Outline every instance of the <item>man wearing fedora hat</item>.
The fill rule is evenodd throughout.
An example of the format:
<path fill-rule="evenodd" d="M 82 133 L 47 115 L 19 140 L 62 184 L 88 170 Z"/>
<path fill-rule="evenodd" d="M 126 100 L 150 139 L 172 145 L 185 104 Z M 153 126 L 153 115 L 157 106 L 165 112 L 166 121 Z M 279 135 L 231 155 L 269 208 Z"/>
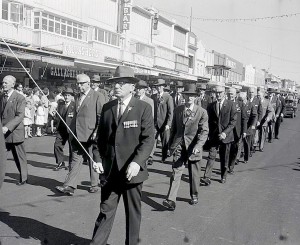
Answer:
<path fill-rule="evenodd" d="M 162 144 L 162 162 L 164 162 L 167 157 L 169 139 L 170 135 L 170 130 L 172 122 L 173 116 L 174 106 L 172 97 L 167 93 L 163 91 L 166 85 L 166 81 L 162 79 L 158 79 L 158 81 L 152 85 L 152 90 L 156 90 L 151 98 L 153 99 L 154 103 L 154 121 L 156 132 L 156 139 L 160 136 Z"/>
<path fill-rule="evenodd" d="M 67 169 L 64 162 L 64 154 L 63 150 L 66 143 L 67 141 L 69 144 L 69 166 L 72 158 L 71 143 L 69 140 L 69 133 L 67 128 L 66 125 L 69 127 L 74 116 L 75 111 L 74 94 L 73 89 L 68 87 L 64 90 L 62 94 L 64 98 L 64 101 L 60 100 L 57 109 L 57 113 L 62 117 L 60 118 L 57 114 L 56 117 L 56 129 L 57 127 L 56 137 L 54 145 L 54 153 L 56 161 L 57 166 L 53 169 L 56 171 L 61 170 L 59 169 L 63 168 Z M 64 122 L 60 119 L 63 118 Z"/>
<path fill-rule="evenodd" d="M 105 101 L 104 96 L 100 93 L 94 91 L 90 86 L 90 79 L 88 75 L 84 74 L 79 74 L 77 77 L 77 85 L 80 92 L 75 101 L 75 111 L 69 127 L 77 138 L 76 140 L 71 133 L 70 135 L 70 139 L 72 151 L 72 158 L 68 173 L 64 182 L 63 186 L 57 186 L 56 189 L 61 192 L 67 195 L 73 195 L 74 191 L 77 187 L 78 177 L 80 172 L 84 157 L 86 154 L 82 147 L 92 156 L 92 146 L 96 140 L 98 127 L 99 127 L 101 111 Z M 99 176 L 92 168 L 92 162 L 90 159 L 89 164 L 91 183 L 89 190 L 90 193 L 98 192 Z"/>
<path fill-rule="evenodd" d="M 279 139 L 279 132 L 281 123 L 283 120 L 283 119 L 285 112 L 286 105 L 285 104 L 285 100 L 281 94 L 279 90 L 277 93 L 277 97 L 280 103 L 280 110 L 279 117 L 277 117 L 275 124 L 274 133 L 275 139 Z"/>
<path fill-rule="evenodd" d="M 234 140 L 233 130 L 236 124 L 236 109 L 232 101 L 226 99 L 225 92 L 225 87 L 221 86 L 216 86 L 215 91 L 217 100 L 214 102 L 209 104 L 207 109 L 209 121 L 208 120 L 209 128 L 209 154 L 204 176 L 203 181 L 206 185 L 210 185 L 211 181 L 210 180 L 212 172 L 213 167 L 217 153 L 219 148 L 220 161 L 221 167 L 221 183 L 225 183 L 227 175 L 229 159 L 229 153 L 231 144 Z"/>
<path fill-rule="evenodd" d="M 195 105 L 195 100 L 197 96 L 196 88 L 195 84 L 186 84 L 184 91 L 182 92 L 186 103 L 177 107 L 174 111 L 174 117 L 171 128 L 170 147 L 170 153 L 174 154 L 173 171 L 170 181 L 170 185 L 167 197 L 167 199 L 163 201 L 163 205 L 170 210 L 174 210 L 176 206 L 176 199 L 182 175 L 186 164 L 188 165 L 190 192 L 191 199 L 190 204 L 193 205 L 198 203 L 198 193 L 200 181 L 201 163 L 203 148 L 203 146 L 206 141 L 208 133 L 208 118 L 206 110 L 205 110 L 199 106 Z"/>
<path fill-rule="evenodd" d="M 210 98 L 206 93 L 207 88 L 205 84 L 201 84 L 197 86 L 198 93 L 198 97 L 195 103 L 199 105 L 206 110 L 207 110 L 207 108 L 208 104 L 212 102 L 211 96 Z"/>
<path fill-rule="evenodd" d="M 184 86 L 182 81 L 177 81 L 175 84 L 175 92 L 171 95 L 173 99 L 174 105 L 175 108 L 180 105 L 184 104 L 184 99 L 182 93 L 183 89 L 184 91 Z"/>
<path fill-rule="evenodd" d="M 104 88 L 100 88 L 101 78 L 100 80 L 100 75 L 96 74 L 94 74 L 91 79 L 91 88 L 98 92 L 102 93 L 105 99 L 105 103 L 109 101 L 109 97 L 107 92 Z"/>
<path fill-rule="evenodd" d="M 97 218 L 93 234 L 92 245 L 106 245 L 112 228 L 119 200 L 122 195 L 125 208 L 126 222 L 126 240 L 125 244 L 136 245 L 139 243 L 139 236 L 141 220 L 141 199 L 143 182 L 148 178 L 147 164 L 147 160 L 153 148 L 154 142 L 154 126 L 151 105 L 132 96 L 138 79 L 134 77 L 134 72 L 131 67 L 121 66 L 116 69 L 115 76 L 107 81 L 114 83 L 115 96 L 118 98 L 105 104 L 102 111 L 98 137 L 98 148 L 102 159 L 102 163 L 95 163 L 94 169 L 99 173 L 103 173 L 106 178 L 101 190 L 100 214 Z"/>
<path fill-rule="evenodd" d="M 269 123 L 268 141 L 271 144 L 274 137 L 275 128 L 275 124 L 278 118 L 280 118 L 280 115 L 282 108 L 280 99 L 277 97 L 274 91 L 270 91 L 269 95 L 270 97 L 269 99 L 272 106 L 274 110 L 274 116 L 272 119 Z"/>

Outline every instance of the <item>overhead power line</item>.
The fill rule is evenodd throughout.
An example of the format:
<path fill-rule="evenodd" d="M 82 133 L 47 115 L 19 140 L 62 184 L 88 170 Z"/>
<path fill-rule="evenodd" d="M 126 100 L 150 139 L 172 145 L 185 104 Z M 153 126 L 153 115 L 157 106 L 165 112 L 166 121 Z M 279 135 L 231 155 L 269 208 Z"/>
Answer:
<path fill-rule="evenodd" d="M 298 16 L 300 15 L 300 13 L 292 13 L 290 14 L 285 14 L 274 16 L 259 17 L 251 18 L 212 18 L 196 17 L 192 17 L 193 20 L 205 21 L 218 22 L 253 22 L 257 21 L 270 20 L 282 18 L 288 18 Z M 184 18 L 189 19 L 191 19 L 191 16 L 183 15 L 174 13 L 159 9 L 160 12 L 168 14 L 175 16 Z"/>

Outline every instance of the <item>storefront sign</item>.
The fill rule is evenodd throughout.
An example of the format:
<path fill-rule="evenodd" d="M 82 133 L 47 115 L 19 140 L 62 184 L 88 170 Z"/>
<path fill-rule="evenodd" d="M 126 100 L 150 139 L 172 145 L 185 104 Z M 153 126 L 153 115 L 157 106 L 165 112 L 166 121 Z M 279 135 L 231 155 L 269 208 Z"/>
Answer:
<path fill-rule="evenodd" d="M 150 69 L 145 68 L 141 67 L 139 67 L 128 65 L 129 66 L 134 70 L 135 75 L 151 75 L 158 76 L 159 73 Z"/>
<path fill-rule="evenodd" d="M 121 21 L 122 25 L 121 23 L 122 31 L 124 31 L 129 30 L 130 26 L 130 22 L 131 6 L 131 0 L 123 0 L 122 14 Z"/>
<path fill-rule="evenodd" d="M 75 45 L 71 44 L 64 44 L 64 48 L 63 53 L 64 54 L 81 58 L 83 58 L 83 56 L 89 58 L 99 58 L 101 57 L 101 53 L 100 50 L 99 50 L 92 48 L 80 46 Z"/>
<path fill-rule="evenodd" d="M 77 75 L 82 73 L 82 71 L 78 70 L 70 69 L 66 68 L 54 67 L 50 67 L 49 71 L 48 73 L 50 77 L 55 77 L 72 78 L 76 78 Z"/>
<path fill-rule="evenodd" d="M 2 67 L 4 68 L 0 68 L 0 73 L 1 71 L 4 72 L 13 72 L 18 73 L 25 72 L 27 71 L 30 72 L 30 68 L 26 68 L 26 71 L 24 69 L 22 68 L 6 67 Z"/>

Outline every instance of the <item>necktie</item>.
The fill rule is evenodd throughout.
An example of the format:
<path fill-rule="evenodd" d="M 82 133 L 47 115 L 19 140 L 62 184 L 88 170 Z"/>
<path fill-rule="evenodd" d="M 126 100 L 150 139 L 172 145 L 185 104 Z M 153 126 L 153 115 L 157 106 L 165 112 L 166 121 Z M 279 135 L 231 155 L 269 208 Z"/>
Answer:
<path fill-rule="evenodd" d="M 216 106 L 217 114 L 218 116 L 220 113 L 220 102 L 217 102 Z"/>
<path fill-rule="evenodd" d="M 80 108 L 85 97 L 85 94 L 83 93 L 81 93 L 78 103 L 77 108 L 77 110 Z"/>
<path fill-rule="evenodd" d="M 121 101 L 119 101 L 118 106 L 118 120 L 119 122 L 123 114 L 124 110 L 124 106 L 125 104 Z"/>

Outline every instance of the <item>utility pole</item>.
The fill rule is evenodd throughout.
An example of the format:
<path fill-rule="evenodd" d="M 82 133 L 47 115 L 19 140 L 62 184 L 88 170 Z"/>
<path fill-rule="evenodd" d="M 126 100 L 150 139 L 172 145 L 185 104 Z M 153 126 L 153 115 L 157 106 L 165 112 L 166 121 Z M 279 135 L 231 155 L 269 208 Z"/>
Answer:
<path fill-rule="evenodd" d="M 191 6 L 191 10 L 190 21 L 190 32 L 192 32 L 192 8 Z"/>

